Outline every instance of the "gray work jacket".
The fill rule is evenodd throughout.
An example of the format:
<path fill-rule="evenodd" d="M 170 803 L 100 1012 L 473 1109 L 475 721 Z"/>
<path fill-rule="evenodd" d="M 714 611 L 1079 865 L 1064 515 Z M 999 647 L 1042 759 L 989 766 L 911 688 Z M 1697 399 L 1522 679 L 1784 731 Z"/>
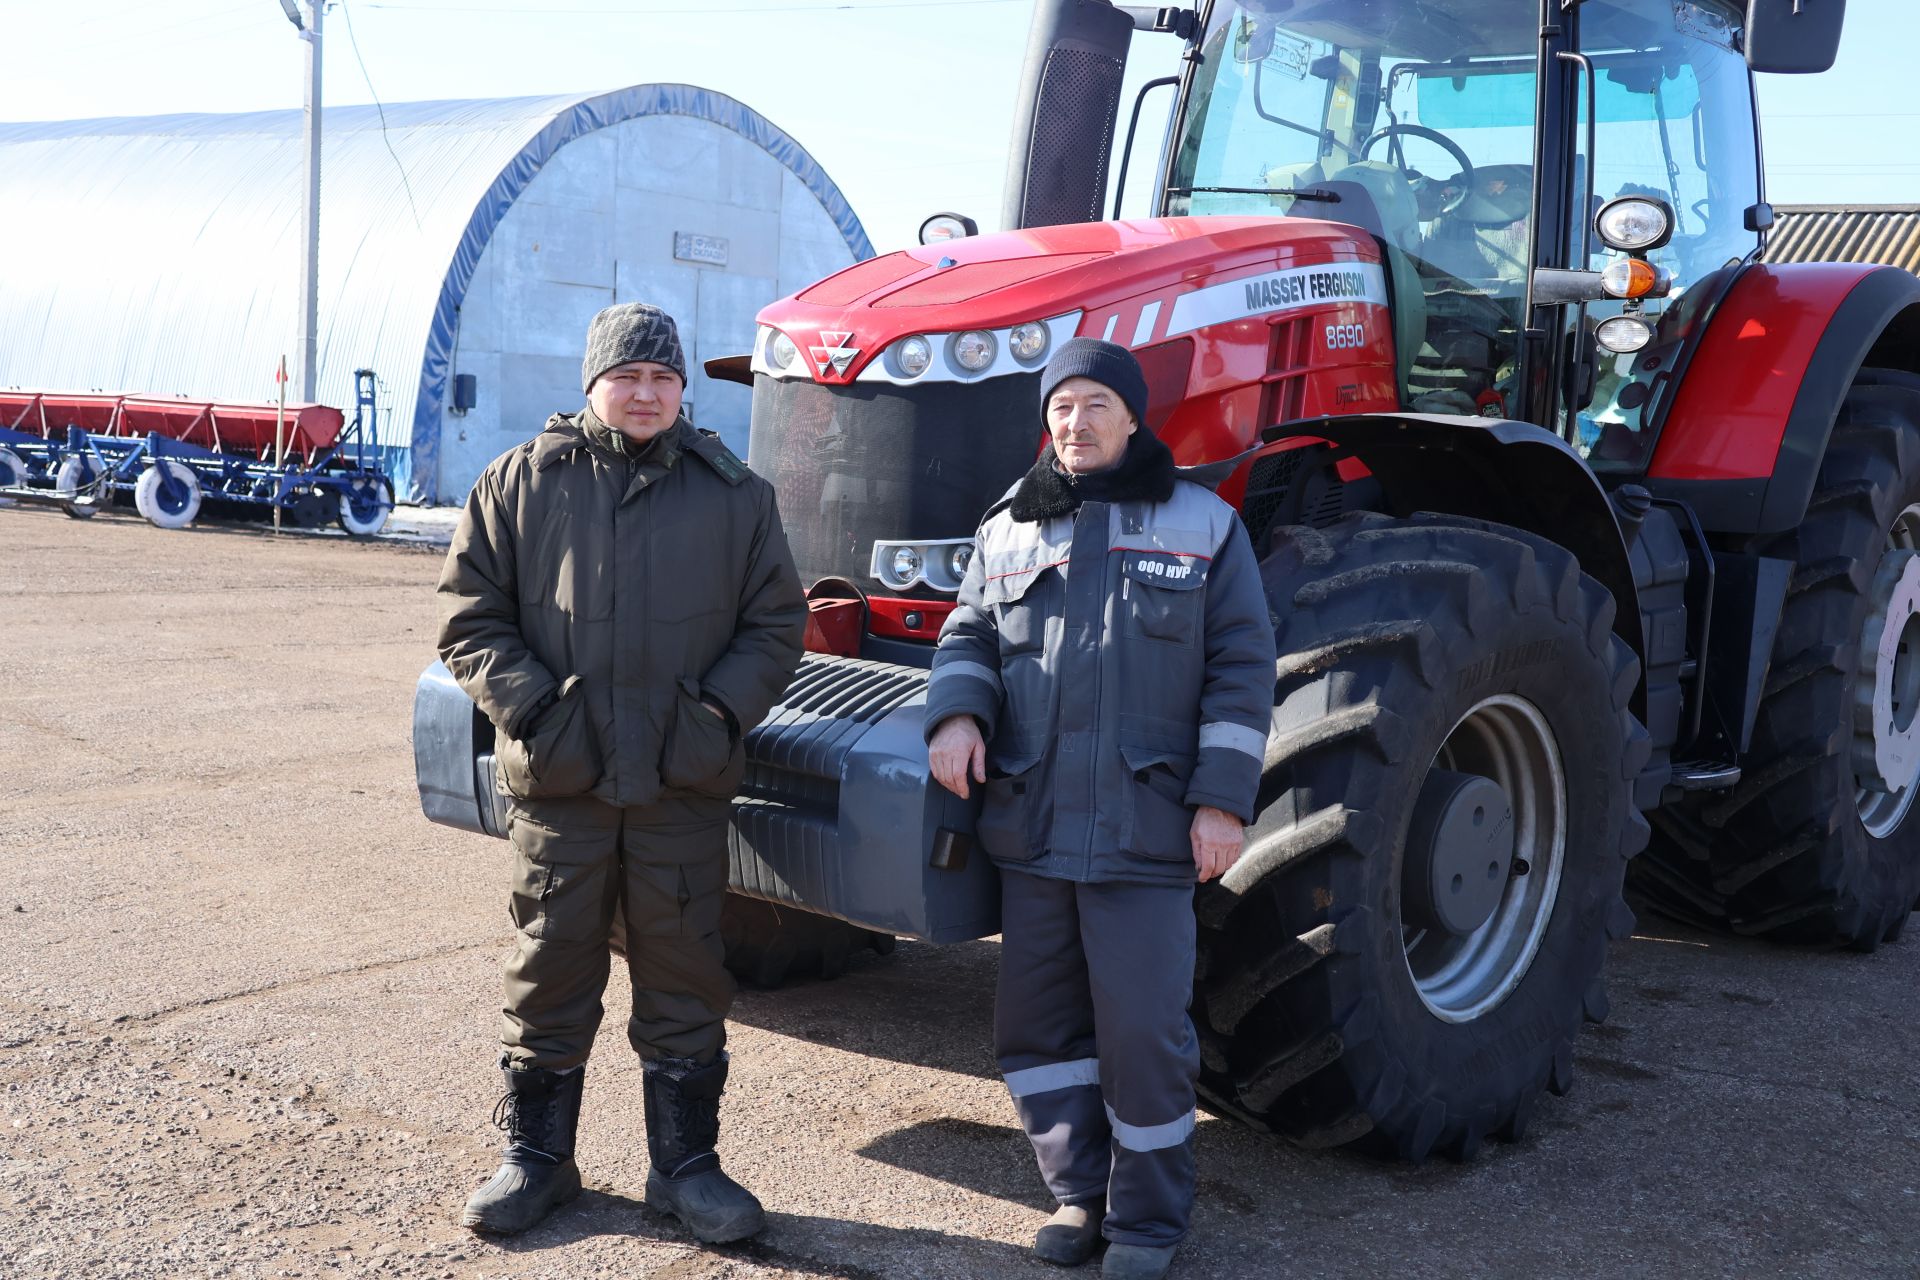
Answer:
<path fill-rule="evenodd" d="M 997 864 L 1044 876 L 1081 882 L 1187 883 L 1194 875 L 1190 833 L 1194 806 L 1210 805 L 1251 821 L 1270 723 L 1276 659 L 1274 630 L 1248 536 L 1232 508 L 1200 484 L 1182 478 L 1168 501 L 1085 502 L 1075 513 L 1035 522 L 1015 522 L 1003 502 L 985 519 L 955 609 L 942 630 L 929 681 L 926 733 L 954 714 L 974 715 L 988 743 L 988 776 L 976 836 Z"/>

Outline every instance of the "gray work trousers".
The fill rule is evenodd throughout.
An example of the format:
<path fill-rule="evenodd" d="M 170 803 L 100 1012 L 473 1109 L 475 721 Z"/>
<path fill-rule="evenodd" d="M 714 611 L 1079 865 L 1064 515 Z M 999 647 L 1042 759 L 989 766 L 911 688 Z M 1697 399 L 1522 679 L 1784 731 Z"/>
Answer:
<path fill-rule="evenodd" d="M 511 1064 L 563 1070 L 586 1061 L 603 1013 L 601 999 L 610 969 L 609 937 L 616 911 L 623 912 L 633 1002 L 628 1041 L 643 1060 L 667 1057 L 711 1061 L 724 1047 L 726 1017 L 736 986 L 724 965 L 720 921 L 728 877 L 726 838 L 729 801 L 681 793 L 646 807 L 621 808 L 589 796 L 513 802 L 507 830 L 515 859 L 510 914 L 519 934 L 506 967 L 502 1041 Z"/>
<path fill-rule="evenodd" d="M 1199 1045 L 1188 1011 L 1196 960 L 1191 887 L 1075 882 L 1034 876 L 1002 868 L 1002 943 L 995 1020 L 995 1054 L 1048 1188 L 1062 1205 L 1107 1200 L 1103 1236 L 1116 1243 L 1162 1247 L 1180 1242 L 1188 1230 L 1195 1187 L 1194 1128 Z"/>

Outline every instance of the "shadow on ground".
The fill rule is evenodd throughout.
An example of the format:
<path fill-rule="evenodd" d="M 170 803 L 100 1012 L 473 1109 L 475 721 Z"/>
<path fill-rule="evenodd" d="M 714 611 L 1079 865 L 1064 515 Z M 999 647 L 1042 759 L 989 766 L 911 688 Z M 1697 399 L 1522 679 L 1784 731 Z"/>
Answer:
<path fill-rule="evenodd" d="M 485 1238 L 499 1253 L 531 1258 L 595 1237 L 622 1237 L 686 1250 L 688 1275 L 710 1275 L 702 1259 L 722 1256 L 777 1267 L 794 1274 L 840 1280 L 882 1280 L 889 1272 L 834 1258 L 930 1257 L 942 1254 L 964 1257 L 972 1270 L 991 1275 L 1046 1274 L 1023 1249 L 1003 1243 L 926 1228 L 894 1228 L 866 1222 L 770 1212 L 767 1229 L 755 1239 L 728 1245 L 704 1246 L 695 1242 L 674 1218 L 654 1211 L 640 1200 L 614 1192 L 587 1190 L 574 1202 L 555 1211 L 544 1224 L 519 1237 Z M 649 1276 L 667 1280 L 679 1273 L 676 1264 L 649 1272 Z"/>

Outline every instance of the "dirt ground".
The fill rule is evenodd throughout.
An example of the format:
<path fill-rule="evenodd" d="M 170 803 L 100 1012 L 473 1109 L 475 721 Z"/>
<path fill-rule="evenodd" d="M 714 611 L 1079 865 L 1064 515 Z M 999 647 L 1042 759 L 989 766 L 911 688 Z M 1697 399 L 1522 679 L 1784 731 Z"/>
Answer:
<path fill-rule="evenodd" d="M 601 1052 L 590 1069 L 579 1159 L 590 1190 L 533 1234 L 504 1244 L 474 1238 L 454 1223 L 459 1204 L 493 1165 L 498 970 L 508 939 L 504 845 L 428 825 L 414 799 L 409 734 L 410 691 L 431 650 L 437 549 L 214 527 L 169 534 L 113 513 L 82 524 L 48 509 L 0 510 L 0 944 L 0 1276 L 837 1277 L 855 1280 L 1053 1276 L 1022 1251 L 1049 1208 L 987 1051 L 995 945 L 903 946 L 836 981 L 741 996 L 721 1148 L 728 1166 L 766 1200 L 772 1226 L 758 1243 L 706 1251 L 639 1203 L 646 1165 L 638 1071 L 621 1033 L 625 980 L 615 977 Z M 1644 920 L 1612 956 L 1613 1019 L 1583 1037 L 1575 1093 L 1543 1103 L 1530 1136 L 1467 1165 L 1398 1166 L 1291 1150 L 1219 1120 L 1202 1119 L 1197 1229 L 1175 1272 L 1181 1277 L 1916 1276 L 1920 1261 L 1920 938 L 1870 956 L 1790 954 Z"/>

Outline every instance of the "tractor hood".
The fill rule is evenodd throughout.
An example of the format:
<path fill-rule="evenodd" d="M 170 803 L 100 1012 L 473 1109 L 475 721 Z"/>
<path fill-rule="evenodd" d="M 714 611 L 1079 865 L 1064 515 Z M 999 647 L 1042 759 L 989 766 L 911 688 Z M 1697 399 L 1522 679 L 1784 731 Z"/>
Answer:
<path fill-rule="evenodd" d="M 755 373 L 835 385 L 862 381 L 971 380 L 1038 369 L 1053 346 L 1076 334 L 1106 337 L 1137 348 L 1178 332 L 1180 296 L 1226 280 L 1317 265 L 1374 264 L 1364 283 L 1368 293 L 1375 293 L 1381 253 L 1371 237 L 1349 225 L 1297 218 L 1187 217 L 1024 229 L 911 249 L 861 262 L 761 311 L 752 364 Z M 991 366 L 968 371 L 952 361 L 946 347 L 953 335 L 982 330 L 999 338 Z M 1046 348 L 1026 362 L 1009 349 L 1004 331 L 1033 320 L 1049 324 Z M 915 334 L 931 339 L 934 368 L 921 375 L 899 366 L 890 347 Z M 1323 281 L 1302 277 L 1300 290 L 1337 290 L 1355 286 L 1336 272 Z M 777 332 L 792 341 L 792 351 L 770 351 Z M 1203 324 L 1227 318 L 1208 306 Z M 1299 298 L 1339 296 L 1318 291 Z"/>

